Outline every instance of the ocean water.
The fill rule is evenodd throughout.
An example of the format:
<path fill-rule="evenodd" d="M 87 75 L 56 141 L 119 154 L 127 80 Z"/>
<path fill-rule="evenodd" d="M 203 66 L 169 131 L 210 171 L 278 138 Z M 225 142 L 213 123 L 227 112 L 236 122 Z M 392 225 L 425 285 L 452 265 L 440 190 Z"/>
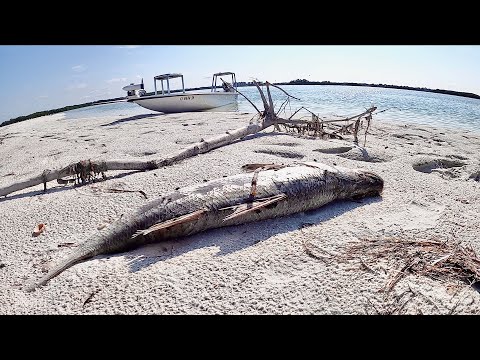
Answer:
<path fill-rule="evenodd" d="M 407 90 L 366 87 L 327 85 L 288 85 L 281 88 L 301 100 L 292 99 L 286 104 L 284 116 L 288 116 L 302 106 L 323 118 L 333 119 L 358 114 L 373 105 L 377 107 L 378 114 L 374 115 L 373 119 L 403 122 L 413 124 L 424 124 L 436 127 L 453 128 L 458 128 L 476 132 L 480 132 L 480 100 L 450 95 Z M 64 113 L 67 119 L 82 119 L 102 115 L 114 115 L 131 116 L 145 114 L 156 113 L 132 103 L 113 103 L 72 110 Z M 237 89 L 252 101 L 259 110 L 263 109 L 261 97 L 255 87 L 242 87 Z M 234 111 L 256 113 L 255 109 L 239 94 L 238 109 Z M 287 97 L 280 90 L 272 88 L 271 93 L 277 109 Z M 302 111 L 294 117 L 308 116 L 307 112 Z"/>

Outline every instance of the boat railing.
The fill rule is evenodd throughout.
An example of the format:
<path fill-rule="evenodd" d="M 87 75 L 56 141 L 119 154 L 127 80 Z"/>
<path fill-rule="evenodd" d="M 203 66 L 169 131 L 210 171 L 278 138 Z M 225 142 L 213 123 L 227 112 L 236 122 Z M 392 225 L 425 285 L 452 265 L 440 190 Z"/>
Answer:
<path fill-rule="evenodd" d="M 162 82 L 166 81 L 167 90 L 167 94 L 171 93 L 169 80 L 175 78 L 181 78 L 182 86 L 182 92 L 185 93 L 185 89 L 184 82 L 183 74 L 177 73 L 168 73 L 170 74 L 166 74 L 158 75 L 154 77 L 154 81 L 155 95 L 159 94 L 158 93 L 157 88 L 157 81 L 161 82 L 162 91 L 162 95 L 166 94 L 165 93 L 164 83 Z"/>
<path fill-rule="evenodd" d="M 220 72 L 218 73 L 213 74 L 211 90 L 211 92 L 216 92 L 217 86 L 217 81 L 218 77 L 231 75 L 231 84 L 235 91 L 237 88 L 236 76 L 234 72 Z M 221 84 L 219 87 L 223 87 Z M 222 78 L 219 79 L 223 80 Z"/>
<path fill-rule="evenodd" d="M 222 89 L 226 92 L 237 91 L 237 84 L 235 72 L 220 72 L 213 74 L 211 92 L 218 92 L 217 88 Z M 179 73 L 168 73 L 166 74 L 158 75 L 154 77 L 154 94 L 158 96 L 159 92 L 157 88 L 157 81 L 160 81 L 161 85 L 161 95 L 171 94 L 172 90 L 170 86 L 170 79 L 181 78 L 181 90 L 175 90 L 174 92 L 180 91 L 186 94 L 183 74 Z M 127 91 L 127 98 L 145 96 L 146 94 L 144 89 L 143 78 L 141 84 L 133 84 L 123 87 L 123 90 Z M 230 83 L 222 79 L 221 76 L 230 76 Z M 223 84 L 217 84 L 219 77 Z M 165 80 L 166 86 L 163 84 Z"/>

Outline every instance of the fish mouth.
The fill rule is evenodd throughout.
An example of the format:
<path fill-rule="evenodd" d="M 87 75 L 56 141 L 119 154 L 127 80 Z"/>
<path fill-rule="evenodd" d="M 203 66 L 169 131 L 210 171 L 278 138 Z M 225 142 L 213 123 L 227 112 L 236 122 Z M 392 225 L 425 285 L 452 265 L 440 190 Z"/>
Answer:
<path fill-rule="evenodd" d="M 359 175 L 361 180 L 357 183 L 356 188 L 356 194 L 351 198 L 356 199 L 360 199 L 365 197 L 376 196 L 380 196 L 382 193 L 384 185 L 384 180 L 378 175 L 372 172 L 368 171 L 362 171 Z"/>
<path fill-rule="evenodd" d="M 377 192 L 378 196 L 382 193 L 384 186 L 384 180 L 378 175 L 372 172 L 366 171 L 363 175 L 367 178 L 370 185 L 373 191 Z"/>

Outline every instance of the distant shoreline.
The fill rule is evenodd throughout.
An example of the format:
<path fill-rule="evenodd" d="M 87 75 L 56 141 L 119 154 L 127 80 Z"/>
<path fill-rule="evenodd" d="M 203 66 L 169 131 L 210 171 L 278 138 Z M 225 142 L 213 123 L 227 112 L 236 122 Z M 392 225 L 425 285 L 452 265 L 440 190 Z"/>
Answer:
<path fill-rule="evenodd" d="M 369 87 L 389 88 L 396 89 L 414 91 L 428 92 L 476 99 L 480 99 L 479 95 L 472 93 L 455 91 L 451 90 L 422 88 L 407 86 L 380 84 L 357 83 L 349 82 L 314 81 L 310 81 L 305 79 L 298 79 L 287 82 L 282 82 L 274 83 L 274 85 L 284 86 L 287 85 L 328 85 L 346 86 Z M 0 123 L 0 127 L 38 117 L 45 116 L 85 107 L 105 104 L 124 101 L 125 97 L 117 97 L 117 98 L 97 100 L 97 101 L 74 105 L 66 106 L 61 108 L 36 112 L 31 114 L 10 119 Z M 237 87 L 244 87 L 255 86 L 254 82 L 237 82 Z M 206 90 L 211 88 L 211 86 L 206 86 L 202 87 L 188 88 L 184 91 Z M 153 95 L 155 92 L 150 92 L 145 95 Z M 173 90 L 171 92 L 179 92 L 182 90 Z"/>
<path fill-rule="evenodd" d="M 472 93 L 441 89 L 434 89 L 405 86 L 396 85 L 380 84 L 356 83 L 347 82 L 313 81 L 309 81 L 305 79 L 299 79 L 288 82 L 275 83 L 275 85 L 329 85 L 350 86 L 369 87 L 390 88 L 404 90 L 416 91 L 437 93 L 456 96 L 478 99 L 480 99 L 480 95 Z"/>
<path fill-rule="evenodd" d="M 382 84 L 355 83 L 349 82 L 341 82 L 319 81 L 309 81 L 305 79 L 298 79 L 287 82 L 282 82 L 274 83 L 272 84 L 280 86 L 291 85 L 331 85 L 346 86 L 369 87 L 390 88 L 404 90 L 427 92 L 437 93 L 456 96 L 478 99 L 480 99 L 480 95 L 472 93 L 462 92 L 450 90 L 422 88 L 406 86 Z M 254 82 L 237 82 L 237 87 L 244 87 L 255 86 Z M 212 86 L 206 86 L 204 87 L 189 88 L 185 91 L 190 91 L 210 89 Z M 151 92 L 146 95 L 153 95 L 155 92 Z M 177 92 L 182 90 L 176 90 L 171 92 Z"/>

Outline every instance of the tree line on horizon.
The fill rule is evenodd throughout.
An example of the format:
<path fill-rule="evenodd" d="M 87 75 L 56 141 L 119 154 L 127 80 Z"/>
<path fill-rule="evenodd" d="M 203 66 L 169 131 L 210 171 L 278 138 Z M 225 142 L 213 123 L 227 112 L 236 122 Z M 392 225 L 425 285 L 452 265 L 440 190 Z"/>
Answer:
<path fill-rule="evenodd" d="M 275 83 L 275 85 L 330 85 L 353 86 L 375 87 L 386 88 L 390 88 L 408 90 L 438 93 L 471 98 L 480 99 L 479 95 L 472 93 L 455 91 L 451 90 L 437 89 L 431 89 L 423 87 L 416 87 L 396 85 L 382 84 L 355 83 L 351 82 L 341 82 L 319 81 L 310 81 L 306 79 L 296 79 L 289 82 L 285 82 Z"/>
<path fill-rule="evenodd" d="M 428 92 L 465 97 L 470 98 L 480 99 L 479 95 L 472 93 L 455 91 L 451 90 L 422 88 L 416 87 L 395 85 L 383 84 L 372 84 L 364 83 L 342 82 L 320 81 L 310 81 L 306 79 L 297 79 L 286 82 L 273 83 L 276 85 L 329 85 L 352 86 L 374 87 L 400 89 L 407 90 Z M 67 106 L 60 108 L 36 112 L 31 114 L 10 119 L 0 124 L 0 127 L 23 121 L 34 118 L 63 112 L 76 109 L 101 104 L 99 103 L 121 100 L 125 97 L 117 97 L 117 98 L 98 100 L 91 102 Z M 237 82 L 237 87 L 242 87 L 255 86 L 254 81 L 250 82 Z M 199 87 L 186 89 L 186 91 L 210 89 L 210 86 L 206 87 Z M 147 95 L 153 95 L 154 91 L 146 94 Z M 173 90 L 170 92 L 177 92 L 182 90 Z"/>
<path fill-rule="evenodd" d="M 115 98 L 107 100 L 98 100 L 91 102 L 74 105 L 71 105 L 60 108 L 42 111 L 36 112 L 31 114 L 10 119 L 2 123 L 0 123 L 0 127 L 27 120 L 30 119 L 48 115 L 50 115 L 67 111 L 85 107 L 96 105 L 102 102 L 120 100 L 124 98 L 122 97 L 118 98 Z"/>

